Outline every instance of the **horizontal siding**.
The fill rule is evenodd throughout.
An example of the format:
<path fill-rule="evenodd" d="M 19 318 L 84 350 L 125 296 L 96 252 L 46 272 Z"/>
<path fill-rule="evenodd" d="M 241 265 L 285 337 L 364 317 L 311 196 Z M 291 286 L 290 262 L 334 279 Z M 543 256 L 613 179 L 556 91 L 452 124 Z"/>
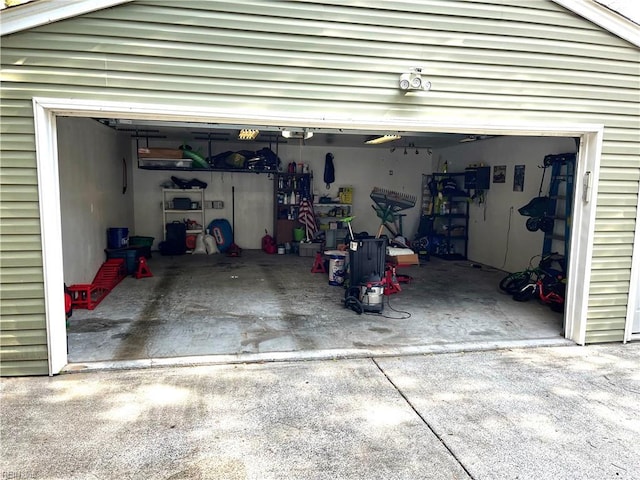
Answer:
<path fill-rule="evenodd" d="M 13 284 L 2 284 L 2 292 L 3 300 L 33 299 L 43 295 L 43 282 L 37 282 L 33 283 L 25 282 L 21 282 Z"/>
<path fill-rule="evenodd" d="M 48 360 L 32 360 L 10 361 L 6 359 L 2 359 L 0 366 L 0 376 L 25 376 L 46 375 L 48 372 Z"/>
<path fill-rule="evenodd" d="M 585 341 L 586 344 L 591 344 L 613 342 L 619 342 L 623 341 L 624 337 L 624 329 L 618 329 L 614 330 L 610 329 L 606 330 L 596 330 L 594 331 L 588 330 L 586 334 Z"/>
<path fill-rule="evenodd" d="M 32 314 L 24 314 L 19 316 L 15 316 L 3 315 L 0 319 L 0 332 L 18 330 L 35 330 L 39 329 L 44 332 L 44 323 L 42 315 Z"/>
<path fill-rule="evenodd" d="M 42 346 L 46 346 L 47 342 L 46 331 L 42 329 L 30 329 L 28 330 L 3 330 L 0 334 L 0 340 L 2 345 L 10 347 L 22 347 L 24 346 L 31 347 L 35 345 Z"/>
<path fill-rule="evenodd" d="M 10 346 L 4 346 L 0 347 L 0 359 L 3 361 L 20 361 L 24 360 L 28 361 L 37 360 L 47 360 L 47 349 L 46 345 L 32 345 L 28 346 L 20 345 L 12 345 Z"/>
<path fill-rule="evenodd" d="M 592 280 L 594 287 L 603 283 L 610 282 L 624 282 L 629 283 L 631 276 L 630 269 L 609 269 L 605 270 L 598 270 L 593 272 L 592 276 Z"/>
<path fill-rule="evenodd" d="M 35 202 L 3 202 L 0 206 L 0 215 L 4 218 L 14 218 L 18 219 L 35 218 L 33 219 L 39 218 L 39 205 Z M 5 244 L 9 246 L 9 243 Z"/>
<path fill-rule="evenodd" d="M 0 235 L 0 244 L 2 244 L 3 251 L 7 252 L 12 251 L 37 251 L 41 250 L 41 242 L 39 237 L 35 237 L 31 235 L 3 234 Z M 16 212 L 16 214 L 20 213 L 24 214 L 24 210 Z"/>
<path fill-rule="evenodd" d="M 0 192 L 0 202 L 9 202 L 13 201 L 28 202 L 38 202 L 38 190 L 37 185 L 26 185 L 22 184 L 16 185 L 5 184 Z"/>
<path fill-rule="evenodd" d="M 0 179 L 3 185 L 37 185 L 38 180 L 37 175 L 37 171 L 33 168 L 26 168 L 18 167 L 4 168 L 0 168 Z"/>
<path fill-rule="evenodd" d="M 593 276 L 589 280 L 588 341 L 609 341 L 620 336 L 626 305 L 640 171 L 639 156 L 640 113 L 638 109 L 640 50 L 550 1 L 523 2 L 516 0 L 367 2 L 347 3 L 338 0 L 283 2 L 262 1 L 170 2 L 141 0 L 3 37 L 0 142 L 0 253 L 3 292 L 0 307 L 12 330 L 36 339 L 39 324 L 44 328 L 35 142 L 31 100 L 35 96 L 166 104 L 182 107 L 209 105 L 219 110 L 253 113 L 258 111 L 349 119 L 394 118 L 428 121 L 490 119 L 495 123 L 528 122 L 588 123 L 605 125 L 594 241 Z M 42 368 L 42 344 L 33 349 L 0 338 L 3 354 L 2 373 Z M 425 95 L 398 95 L 397 75 L 415 65 L 423 65 L 434 88 Z"/>
<path fill-rule="evenodd" d="M 17 268 L 42 267 L 42 251 L 33 251 L 12 251 L 2 252 L 2 261 L 1 263 L 3 268 L 12 267 Z"/>
<path fill-rule="evenodd" d="M 0 286 L 3 284 L 37 283 L 41 283 L 43 278 L 43 270 L 41 267 L 19 268 L 21 269 L 13 268 L 0 267 Z"/>
<path fill-rule="evenodd" d="M 44 298 L 30 298 L 24 299 L 20 298 L 16 299 L 9 299 L 2 297 L 2 316 L 7 315 L 12 316 L 23 315 L 30 316 L 36 314 L 45 314 L 45 307 Z"/>

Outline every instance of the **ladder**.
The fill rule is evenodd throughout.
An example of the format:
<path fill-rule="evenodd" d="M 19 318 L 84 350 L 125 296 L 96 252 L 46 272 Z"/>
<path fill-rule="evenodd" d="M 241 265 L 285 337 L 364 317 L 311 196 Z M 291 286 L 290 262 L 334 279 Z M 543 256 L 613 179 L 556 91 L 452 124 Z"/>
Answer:
<path fill-rule="evenodd" d="M 544 161 L 545 166 L 551 166 L 551 177 L 549 191 L 549 211 L 553 213 L 554 227 L 550 232 L 545 232 L 544 237 L 542 253 L 544 255 L 559 251 L 553 248 L 555 242 L 562 242 L 564 246 L 563 254 L 568 265 L 571 225 L 576 153 L 565 153 L 545 156 Z"/>

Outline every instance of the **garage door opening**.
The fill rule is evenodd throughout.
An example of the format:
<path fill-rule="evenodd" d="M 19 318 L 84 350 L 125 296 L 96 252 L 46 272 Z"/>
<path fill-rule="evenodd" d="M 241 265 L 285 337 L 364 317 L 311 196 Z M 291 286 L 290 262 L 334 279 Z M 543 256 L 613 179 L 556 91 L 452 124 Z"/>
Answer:
<path fill-rule="evenodd" d="M 104 256 L 106 226 L 129 226 L 133 235 L 163 239 L 162 184 L 168 177 L 181 175 L 207 183 L 205 191 L 205 224 L 219 215 L 228 218 L 230 211 L 214 212 L 214 202 L 230 207 L 229 189 L 235 191 L 235 240 L 245 249 L 240 259 L 213 255 L 160 256 L 154 251 L 147 263 L 155 276 L 138 280 L 127 276 L 94 311 L 76 311 L 69 322 L 69 354 L 59 364 L 121 360 L 151 362 L 166 358 L 212 355 L 274 357 L 328 355 L 358 355 L 407 353 L 465 345 L 499 345 L 502 341 L 529 342 L 576 338 L 575 312 L 576 290 L 568 273 L 568 314 L 558 314 L 539 302 L 516 302 L 498 291 L 498 282 L 506 273 L 518 270 L 542 250 L 530 236 L 544 237 L 543 232 L 521 229 L 524 218 L 516 211 L 538 194 L 545 155 L 576 152 L 575 131 L 566 131 L 565 135 L 544 137 L 541 133 L 485 130 L 473 141 L 438 147 L 412 139 L 374 149 L 340 144 L 330 127 L 325 135 L 332 143 L 314 144 L 306 140 L 274 147 L 283 164 L 307 164 L 314 177 L 313 192 L 322 195 L 326 189 L 322 172 L 328 152 L 333 155 L 336 177 L 333 188 L 353 187 L 353 228 L 374 233 L 380 222 L 369 197 L 372 188 L 380 187 L 416 196 L 416 205 L 402 218 L 405 238 L 413 242 L 425 212 L 425 178 L 442 172 L 445 163 L 449 173 L 462 173 L 465 168 L 482 166 L 491 168 L 490 185 L 481 198 L 467 198 L 466 254 L 449 261 L 434 252 L 422 265 L 405 268 L 414 281 L 402 286 L 402 292 L 388 298 L 392 304 L 383 312 L 389 317 L 356 314 L 344 308 L 342 289 L 329 285 L 326 277 L 310 272 L 314 259 L 292 255 L 268 255 L 260 251 L 260 239 L 274 224 L 276 174 L 217 171 L 166 171 L 137 168 L 136 138 L 86 117 L 82 118 L 59 118 L 57 139 L 59 174 L 61 231 L 60 248 L 64 253 L 63 280 L 68 283 L 69 268 L 86 268 L 84 282 L 92 276 L 83 259 Z M 86 122 L 104 131 L 108 160 L 79 148 L 85 158 L 81 168 L 64 135 L 65 128 L 78 132 L 78 123 L 70 127 L 64 122 Z M 85 167 L 88 174 L 110 179 L 113 197 L 102 191 L 87 191 L 88 184 L 76 175 Z M 216 152 L 237 150 L 245 145 L 217 142 Z M 185 137 L 165 139 L 174 147 L 185 143 Z M 496 312 L 503 316 L 493 324 L 484 323 Z M 322 128 L 311 124 L 298 124 L 317 131 L 321 139 Z M 585 169 L 578 158 L 574 179 Z M 352 129 L 353 134 L 367 135 L 372 130 Z M 573 210 L 571 219 L 582 218 L 583 211 Z M 98 173 L 110 161 L 112 172 Z M 198 148 L 197 139 L 186 139 L 192 148 Z M 569 242 L 573 256 L 583 254 Z M 548 193 L 550 175 L 541 188 Z M 491 211 L 506 203 L 506 212 Z M 535 157 L 533 164 L 525 162 L 525 156 Z M 380 126 L 378 132 L 389 131 L 389 126 Z M 244 123 L 248 128 L 261 123 Z"/>

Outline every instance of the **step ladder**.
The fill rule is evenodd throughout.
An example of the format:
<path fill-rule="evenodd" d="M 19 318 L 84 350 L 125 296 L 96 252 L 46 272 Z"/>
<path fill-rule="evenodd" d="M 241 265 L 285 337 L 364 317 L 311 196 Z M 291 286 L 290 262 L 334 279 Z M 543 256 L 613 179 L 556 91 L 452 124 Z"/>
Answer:
<path fill-rule="evenodd" d="M 572 152 L 545 156 L 544 163 L 546 167 L 551 166 L 551 176 L 549 192 L 550 205 L 548 211 L 553 212 L 554 228 L 544 234 L 542 254 L 546 255 L 555 252 L 563 254 L 568 265 L 571 226 L 576 154 Z M 558 248 L 558 243 L 563 244 L 564 251 L 560 252 Z"/>

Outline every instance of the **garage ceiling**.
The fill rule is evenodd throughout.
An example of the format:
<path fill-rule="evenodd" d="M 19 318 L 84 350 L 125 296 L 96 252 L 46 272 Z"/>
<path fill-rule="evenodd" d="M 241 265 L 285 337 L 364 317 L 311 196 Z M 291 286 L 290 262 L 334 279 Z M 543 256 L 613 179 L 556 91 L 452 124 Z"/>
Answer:
<path fill-rule="evenodd" d="M 171 122 L 161 122 L 144 120 L 112 119 L 97 119 L 102 123 L 120 131 L 129 133 L 135 137 L 154 139 L 161 138 L 178 139 L 182 142 L 197 140 L 211 140 L 215 142 L 237 142 L 240 129 L 256 129 L 260 132 L 254 141 L 245 141 L 248 150 L 252 144 L 278 143 L 283 144 L 292 143 L 297 145 L 302 141 L 305 145 L 314 146 L 351 147 L 387 149 L 397 148 L 432 149 L 443 148 L 470 141 L 481 140 L 492 137 L 481 135 L 467 135 L 463 134 L 402 132 L 318 129 L 307 129 L 313 132 L 313 136 L 306 140 L 294 138 L 285 139 L 281 134 L 284 129 L 280 127 L 252 125 L 230 125 L 199 123 Z M 399 134 L 402 138 L 386 143 L 375 145 L 370 145 L 363 143 L 369 138 L 390 133 Z M 289 128 L 295 132 L 301 132 L 304 128 Z"/>

